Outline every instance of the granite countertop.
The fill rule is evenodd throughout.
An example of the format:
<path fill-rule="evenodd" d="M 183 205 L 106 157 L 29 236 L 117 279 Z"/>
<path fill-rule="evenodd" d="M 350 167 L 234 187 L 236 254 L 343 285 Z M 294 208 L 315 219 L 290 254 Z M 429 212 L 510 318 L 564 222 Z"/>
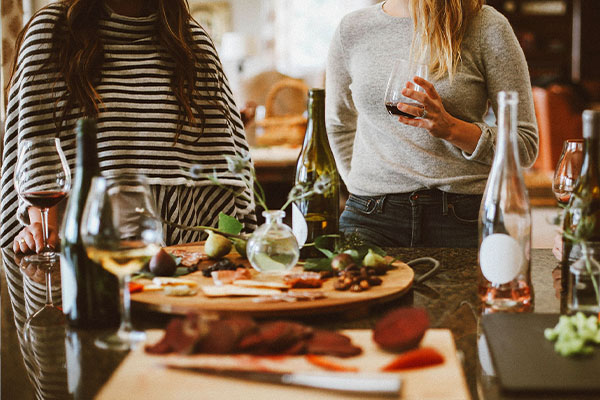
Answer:
<path fill-rule="evenodd" d="M 23 326 L 28 315 L 43 306 L 45 293 L 43 274 L 35 271 L 22 270 L 15 261 L 13 251 L 4 249 L 3 254 L 3 268 L 1 293 L 2 325 L 2 379 L 11 385 L 2 385 L 2 397 L 18 400 L 39 397 L 70 398 L 70 393 L 77 392 L 80 398 L 92 398 L 124 358 L 126 353 L 99 350 L 92 343 L 98 331 L 72 331 L 46 332 L 40 336 L 46 342 L 29 344 L 23 334 Z M 477 343 L 479 315 L 477 289 L 477 249 L 397 249 L 388 249 L 389 254 L 405 261 L 426 256 L 435 258 L 442 263 L 438 273 L 423 283 L 417 284 L 402 298 L 367 309 L 358 309 L 342 314 L 304 318 L 303 322 L 332 329 L 372 328 L 377 320 L 387 311 L 396 307 L 412 305 L 424 307 L 428 310 L 433 327 L 451 329 L 457 346 L 463 357 L 464 372 L 473 398 L 505 398 L 498 393 L 493 377 L 482 373 Z M 551 274 L 557 263 L 550 250 L 533 249 L 532 254 L 532 277 L 535 294 L 535 312 L 548 313 L 559 311 L 559 301 L 555 296 Z M 134 323 L 144 328 L 164 327 L 170 316 L 144 312 L 134 312 Z M 416 276 L 426 273 L 431 264 L 414 265 Z M 54 285 L 53 295 L 55 303 L 60 303 L 60 288 Z M 54 272 L 53 281 L 58 284 L 60 278 Z M 52 358 L 43 353 L 52 348 Z"/>

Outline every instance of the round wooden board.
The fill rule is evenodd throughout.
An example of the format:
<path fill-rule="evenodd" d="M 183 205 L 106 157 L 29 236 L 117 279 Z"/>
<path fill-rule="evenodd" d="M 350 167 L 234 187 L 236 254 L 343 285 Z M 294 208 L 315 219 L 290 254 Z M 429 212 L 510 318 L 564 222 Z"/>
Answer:
<path fill-rule="evenodd" d="M 350 311 L 356 308 L 366 307 L 379 303 L 390 301 L 401 296 L 411 288 L 414 277 L 414 271 L 406 264 L 398 261 L 393 263 L 395 267 L 382 277 L 382 285 L 372 287 L 368 290 L 360 292 L 336 291 L 333 287 L 334 279 L 327 279 L 321 289 L 299 289 L 303 290 L 319 290 L 327 294 L 325 298 L 309 301 L 283 302 L 253 302 L 253 297 L 224 297 L 210 298 L 205 296 L 199 288 L 196 295 L 183 297 L 167 296 L 161 291 L 150 291 L 131 294 L 133 306 L 169 314 L 186 314 L 190 312 L 217 312 L 223 314 L 231 314 L 242 313 L 246 315 L 259 317 L 270 316 L 299 316 Z M 165 251 L 172 252 L 176 250 L 194 253 L 203 253 L 203 244 L 187 244 L 168 247 Z M 184 276 L 184 278 L 198 281 L 199 286 L 213 284 L 212 279 L 204 277 L 199 271 Z M 249 265 L 248 261 L 240 257 L 233 251 L 228 257 L 236 263 Z M 200 267 L 214 263 L 211 259 L 201 262 Z"/>

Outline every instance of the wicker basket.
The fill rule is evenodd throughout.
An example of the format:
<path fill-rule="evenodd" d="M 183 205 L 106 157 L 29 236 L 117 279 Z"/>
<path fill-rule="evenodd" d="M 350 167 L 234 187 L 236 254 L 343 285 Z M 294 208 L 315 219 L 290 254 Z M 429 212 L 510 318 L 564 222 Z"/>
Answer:
<path fill-rule="evenodd" d="M 283 79 L 272 86 L 267 95 L 265 107 L 265 119 L 256 122 L 257 130 L 256 144 L 262 146 L 286 145 L 301 146 L 305 133 L 307 120 L 302 114 L 280 115 L 274 115 L 274 108 L 276 97 L 284 89 L 293 89 L 300 96 L 305 97 L 309 88 L 302 81 L 294 79 Z"/>

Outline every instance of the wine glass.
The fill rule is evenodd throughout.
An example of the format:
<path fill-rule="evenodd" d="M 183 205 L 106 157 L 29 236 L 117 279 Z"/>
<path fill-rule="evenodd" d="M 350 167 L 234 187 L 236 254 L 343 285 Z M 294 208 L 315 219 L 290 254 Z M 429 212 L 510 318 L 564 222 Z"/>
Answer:
<path fill-rule="evenodd" d="M 398 115 L 410 118 L 420 118 L 420 115 L 414 115 L 398 110 L 398 103 L 406 104 L 423 110 L 424 106 L 415 100 L 407 97 L 402 94 L 402 90 L 406 87 L 412 88 L 414 91 L 425 93 L 424 89 L 413 82 L 412 79 L 416 76 L 420 77 L 424 79 L 428 79 L 428 65 L 423 63 L 417 62 L 411 59 L 400 58 L 395 63 L 388 81 L 384 100 L 386 109 L 390 115 Z"/>
<path fill-rule="evenodd" d="M 24 332 L 28 335 L 30 330 L 34 330 L 40 327 L 53 326 L 61 326 L 66 324 L 66 319 L 61 309 L 54 304 L 52 289 L 52 273 L 57 271 L 59 266 L 59 261 L 47 262 L 42 263 L 38 262 L 32 263 L 23 258 L 19 264 L 26 278 L 24 287 L 25 293 L 30 292 L 32 296 L 26 296 L 26 302 L 28 298 L 34 305 L 39 303 L 34 300 L 39 290 L 35 287 L 44 281 L 45 287 L 45 300 L 44 305 L 28 317 L 24 325 Z M 40 278 L 40 272 L 44 274 Z M 54 290 L 59 290 L 60 288 Z"/>
<path fill-rule="evenodd" d="M 563 149 L 555 170 L 553 179 L 552 188 L 559 205 L 563 207 L 567 205 L 581 171 L 583 156 L 583 139 L 569 139 L 564 141 Z"/>
<path fill-rule="evenodd" d="M 141 175 L 115 175 L 93 178 L 82 217 L 81 228 L 82 241 L 89 258 L 119 278 L 121 293 L 121 323 L 117 332 L 98 338 L 95 343 L 98 347 L 117 350 L 129 350 L 145 339 L 145 333 L 133 330 L 130 319 L 130 295 L 128 287 L 131 274 L 141 270 L 145 263 L 160 250 L 162 242 L 162 226 L 156 215 L 155 206 L 145 177 Z"/>
<path fill-rule="evenodd" d="M 44 246 L 38 254 L 25 256 L 27 262 L 35 262 L 46 263 L 58 260 L 58 255 L 48 243 L 48 214 L 49 208 L 57 204 L 66 197 L 71 188 L 71 173 L 58 138 L 36 138 L 23 140 L 20 144 L 14 178 L 15 187 L 19 197 L 41 211 L 42 234 Z"/>

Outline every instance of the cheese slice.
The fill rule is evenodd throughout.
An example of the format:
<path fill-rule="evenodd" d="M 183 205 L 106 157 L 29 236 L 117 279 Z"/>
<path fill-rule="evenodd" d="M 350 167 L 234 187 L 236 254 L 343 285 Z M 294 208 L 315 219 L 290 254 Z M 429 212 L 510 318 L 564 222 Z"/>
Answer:
<path fill-rule="evenodd" d="M 181 285 L 196 286 L 198 285 L 197 281 L 188 279 L 171 277 L 154 277 L 152 281 L 153 284 L 161 286 L 172 286 Z"/>
<path fill-rule="evenodd" d="M 261 281 L 255 280 L 244 279 L 238 280 L 233 281 L 233 285 L 238 286 L 246 287 L 263 288 L 284 289 L 288 289 L 291 287 L 283 282 L 269 281 Z"/>
<path fill-rule="evenodd" d="M 268 296 L 281 294 L 281 291 L 276 289 L 257 288 L 251 287 L 242 287 L 234 285 L 228 284 L 227 285 L 217 286 L 212 285 L 210 286 L 200 286 L 204 294 L 209 297 L 216 297 L 239 296 Z"/>

